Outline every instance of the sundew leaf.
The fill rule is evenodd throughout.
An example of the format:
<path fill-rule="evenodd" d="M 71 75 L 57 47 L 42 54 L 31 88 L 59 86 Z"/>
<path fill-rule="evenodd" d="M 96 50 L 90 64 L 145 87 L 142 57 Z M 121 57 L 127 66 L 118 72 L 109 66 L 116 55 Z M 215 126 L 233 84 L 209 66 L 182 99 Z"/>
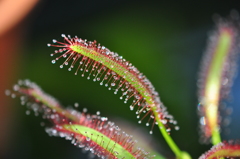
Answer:
<path fill-rule="evenodd" d="M 231 141 L 225 142 L 227 141 L 223 142 L 222 142 L 214 146 L 208 151 L 205 154 L 201 155 L 199 159 L 216 159 L 224 157 L 231 158 L 236 158 L 236 159 L 240 157 L 240 146 L 238 142 Z"/>
<path fill-rule="evenodd" d="M 83 109 L 82 113 L 77 111 L 73 109 L 66 109 L 54 98 L 42 91 L 42 89 L 36 84 L 28 80 L 19 80 L 18 84 L 14 84 L 13 91 L 7 90 L 6 94 L 14 98 L 18 96 L 20 97 L 22 105 L 27 105 L 28 108 L 34 111 L 35 115 L 41 113 L 43 114 L 43 118 L 48 120 L 52 123 L 53 127 L 49 128 L 46 128 L 46 132 L 51 136 L 57 136 L 65 138 L 72 141 L 73 144 L 81 148 L 88 150 L 99 157 L 112 159 L 125 158 L 149 159 L 155 157 L 161 159 L 165 158 L 157 154 L 158 155 L 151 155 L 143 150 L 144 149 L 138 147 L 136 142 L 131 135 L 128 135 L 112 122 L 108 121 L 107 117 L 99 117 L 100 112 L 97 112 L 96 115 L 91 115 L 86 113 L 86 109 Z"/>
<path fill-rule="evenodd" d="M 198 86 L 199 86 L 199 103 L 198 108 L 200 116 L 200 124 L 202 132 L 202 136 L 203 142 L 208 142 L 211 137 L 212 139 L 212 143 L 216 144 L 221 141 L 219 131 L 220 133 L 219 118 L 219 105 L 222 99 L 226 98 L 229 94 L 229 90 L 232 84 L 232 81 L 236 71 L 236 63 L 238 55 L 239 44 L 239 35 L 238 28 L 239 30 L 238 17 L 234 11 L 229 19 L 218 19 L 215 30 L 210 35 L 207 49 L 202 61 L 202 65 L 200 75 Z"/>
<path fill-rule="evenodd" d="M 142 120 L 148 118 L 147 121 L 146 126 L 151 126 L 150 134 L 152 134 L 154 125 L 157 125 L 165 140 L 168 144 L 171 149 L 178 158 L 191 158 L 189 154 L 180 150 L 170 136 L 170 132 L 173 124 L 175 129 L 179 131 L 179 126 L 176 126 L 177 122 L 174 119 L 172 115 L 167 112 L 166 108 L 160 100 L 159 96 L 152 84 L 139 70 L 128 61 L 121 56 L 116 53 L 111 51 L 104 46 L 102 46 L 95 41 L 91 42 L 91 41 L 84 40 L 76 36 L 72 38 L 69 34 L 67 37 L 64 33 L 62 35 L 64 42 L 57 41 L 56 39 L 52 39 L 54 44 L 47 44 L 47 46 L 51 46 L 60 48 L 50 55 L 52 56 L 56 55 L 60 55 L 51 61 L 54 65 L 60 58 L 65 58 L 65 61 L 59 67 L 62 68 L 66 65 L 70 65 L 68 69 L 70 71 L 77 65 L 75 73 L 76 76 L 81 70 L 81 75 L 82 77 L 86 76 L 88 80 L 92 79 L 94 82 L 98 81 L 110 90 L 114 90 L 114 94 L 121 93 L 120 99 L 124 99 L 124 104 L 131 100 L 130 110 L 134 110 L 135 106 L 137 109 L 136 114 L 139 119 L 138 123 L 142 123 Z"/>
<path fill-rule="evenodd" d="M 51 61 L 55 63 L 61 58 L 65 58 L 65 61 L 59 67 L 62 68 L 66 65 L 70 65 L 69 67 L 68 70 L 70 71 L 77 65 L 75 73 L 76 76 L 81 70 L 81 76 L 86 76 L 88 80 L 98 81 L 110 90 L 114 90 L 114 94 L 121 93 L 120 99 L 123 99 L 125 104 L 126 103 L 131 100 L 130 110 L 134 110 L 135 106 L 138 107 L 136 112 L 137 116 L 140 120 L 137 122 L 141 123 L 143 119 L 148 117 L 146 125 L 147 126 L 153 125 L 150 132 L 151 135 L 154 124 L 159 124 L 159 127 L 166 127 L 166 131 L 170 131 L 169 123 L 175 124 L 178 123 L 174 120 L 172 115 L 168 114 L 165 107 L 160 100 L 159 96 L 155 89 L 149 80 L 134 66 L 130 62 L 126 60 L 121 56 L 116 53 L 111 51 L 104 46 L 102 46 L 95 41 L 91 42 L 77 37 L 73 37 L 62 34 L 63 39 L 64 37 L 64 42 L 60 42 L 54 39 L 53 42 L 55 44 L 48 44 L 48 46 L 60 47 L 60 49 L 55 51 L 56 52 L 50 55 L 53 56 L 60 53 L 60 56 Z M 177 126 L 174 128 L 179 129 L 179 127 Z M 70 63 L 71 59 L 72 60 L 71 64 Z"/>

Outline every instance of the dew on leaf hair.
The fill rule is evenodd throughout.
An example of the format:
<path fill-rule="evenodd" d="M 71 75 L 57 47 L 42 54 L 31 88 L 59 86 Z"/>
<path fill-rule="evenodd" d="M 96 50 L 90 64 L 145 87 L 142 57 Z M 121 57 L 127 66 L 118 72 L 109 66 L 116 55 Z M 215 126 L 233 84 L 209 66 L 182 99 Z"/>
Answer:
<path fill-rule="evenodd" d="M 211 149 L 200 156 L 199 159 L 207 159 L 224 158 L 224 157 L 229 158 L 239 158 L 240 154 L 240 145 L 239 141 L 235 141 L 231 140 L 229 141 L 224 141 L 212 147 Z"/>
<path fill-rule="evenodd" d="M 220 104 L 219 113 L 221 117 L 219 120 L 220 120 L 221 131 L 223 133 L 221 134 L 228 135 L 232 132 L 231 131 L 230 127 L 229 127 L 232 121 L 232 115 L 233 109 L 231 105 L 230 103 L 229 105 L 228 100 L 223 100 Z M 234 97 L 233 99 L 235 99 Z M 231 101 L 229 102 L 231 103 Z"/>
<path fill-rule="evenodd" d="M 66 116 L 71 119 L 75 119 L 73 112 L 65 111 L 63 109 L 60 103 L 53 97 L 44 92 L 38 85 L 33 82 L 29 80 L 19 80 L 18 83 L 13 86 L 13 90 L 8 90 L 6 91 L 6 95 L 12 96 L 13 95 L 20 98 L 20 101 L 21 105 L 25 105 L 28 109 L 25 114 L 29 115 L 30 114 L 30 110 L 34 112 L 35 116 L 41 113 L 43 114 L 43 118 L 46 119 L 58 120 L 58 118 L 62 116 Z"/>
<path fill-rule="evenodd" d="M 74 107 L 77 108 L 79 107 L 79 103 L 74 103 Z"/>
<path fill-rule="evenodd" d="M 146 119 L 148 123 L 152 123 L 152 130 L 155 122 L 164 119 L 167 121 L 174 121 L 173 116 L 169 115 L 165 107 L 161 101 L 159 96 L 152 84 L 133 64 L 126 60 L 121 56 L 96 42 L 97 41 L 89 41 L 81 39 L 76 36 L 72 38 L 63 34 L 63 42 L 57 41 L 56 42 L 54 38 L 54 43 L 49 45 L 60 49 L 54 51 L 50 56 L 58 56 L 54 59 L 54 63 L 58 61 L 61 57 L 65 60 L 60 65 L 61 68 L 65 66 L 64 64 L 68 63 L 68 70 L 71 71 L 75 66 L 75 75 L 79 74 L 83 77 L 85 77 L 90 80 L 97 81 L 102 85 L 106 87 L 110 90 L 114 92 L 114 94 L 120 94 L 120 98 L 125 103 L 131 102 L 131 110 L 137 109 L 138 114 L 141 120 Z M 166 122 L 164 126 L 168 127 L 170 122 Z M 146 116 L 155 116 L 149 118 Z"/>
<path fill-rule="evenodd" d="M 209 142 L 211 136 L 214 131 L 220 129 L 220 115 L 219 111 L 222 100 L 229 98 L 230 94 L 229 94 L 234 78 L 236 74 L 238 56 L 240 36 L 239 31 L 239 17 L 236 11 L 232 11 L 230 17 L 225 19 L 220 17 L 216 18 L 215 16 L 216 25 L 215 29 L 209 36 L 208 44 L 207 48 L 203 57 L 199 75 L 199 79 L 197 84 L 199 88 L 198 97 L 199 95 L 199 100 L 198 109 L 200 117 L 200 121 L 201 135 L 204 141 Z"/>
<path fill-rule="evenodd" d="M 28 108 L 26 112 L 27 116 L 29 114 L 31 109 L 35 113 L 41 113 L 43 118 L 44 119 L 50 121 L 52 127 L 48 127 L 44 130 L 51 136 L 55 136 L 59 137 L 64 138 L 71 141 L 71 143 L 78 147 L 90 152 L 102 158 L 113 158 L 117 159 L 118 157 L 122 158 L 131 156 L 135 158 L 144 158 L 149 159 L 155 157 L 141 149 L 137 149 L 137 145 L 132 136 L 125 133 L 117 126 L 113 122 L 109 121 L 107 117 L 103 117 L 99 116 L 100 112 L 98 111 L 93 115 L 87 113 L 87 109 L 83 108 L 82 112 L 79 112 L 71 108 L 64 108 L 56 99 L 42 91 L 42 89 L 37 85 L 35 83 L 28 80 L 20 80 L 17 85 L 14 85 L 13 90 L 7 90 L 6 93 L 9 97 L 14 93 Z M 45 122 L 41 122 L 40 125 L 45 126 Z M 73 104 L 78 107 L 78 103 Z"/>
<path fill-rule="evenodd" d="M 116 158 L 121 155 L 117 147 L 118 144 L 130 153 L 136 158 L 144 158 L 142 157 L 150 158 L 154 157 L 147 153 L 143 150 L 137 150 L 136 143 L 131 136 L 120 130 L 114 123 L 110 122 L 104 118 L 94 115 L 90 115 L 82 114 L 80 118 L 79 122 L 74 122 L 70 124 L 66 123 L 61 124 L 61 128 L 55 127 L 46 130 L 50 135 L 55 136 L 59 136 L 64 137 L 71 140 L 73 145 L 83 148 L 87 151 L 89 151 L 93 153 L 99 157 L 110 158 Z M 81 130 L 87 127 L 89 131 L 83 131 Z M 90 128 L 91 129 L 95 130 L 90 132 Z M 107 135 L 107 140 L 106 138 Z"/>

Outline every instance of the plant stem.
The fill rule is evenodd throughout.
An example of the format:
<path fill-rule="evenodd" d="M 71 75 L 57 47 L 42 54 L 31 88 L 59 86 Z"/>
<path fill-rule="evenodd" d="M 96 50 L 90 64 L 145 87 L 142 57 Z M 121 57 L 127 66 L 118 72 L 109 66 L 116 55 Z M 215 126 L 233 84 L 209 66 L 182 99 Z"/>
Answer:
<path fill-rule="evenodd" d="M 213 132 L 212 133 L 212 144 L 215 145 L 219 144 L 221 142 L 221 138 L 218 128 L 215 128 Z M 224 159 L 222 156 L 220 159 Z"/>
<path fill-rule="evenodd" d="M 162 123 L 161 121 L 159 122 L 158 123 L 160 131 L 162 134 L 164 138 L 168 144 L 169 146 L 176 156 L 180 158 L 181 156 L 181 151 L 170 136 L 167 132 L 165 127 Z"/>
<path fill-rule="evenodd" d="M 221 141 L 221 137 L 218 129 L 215 129 L 212 134 L 212 144 L 215 145 L 219 144 Z"/>
<path fill-rule="evenodd" d="M 158 124 L 159 129 L 168 145 L 169 145 L 170 149 L 171 149 L 178 159 L 191 159 L 190 155 L 188 153 L 181 151 L 171 137 L 166 130 L 166 128 L 161 121 L 158 116 L 158 113 L 155 111 L 153 111 L 154 114 L 156 118 L 155 118 Z"/>

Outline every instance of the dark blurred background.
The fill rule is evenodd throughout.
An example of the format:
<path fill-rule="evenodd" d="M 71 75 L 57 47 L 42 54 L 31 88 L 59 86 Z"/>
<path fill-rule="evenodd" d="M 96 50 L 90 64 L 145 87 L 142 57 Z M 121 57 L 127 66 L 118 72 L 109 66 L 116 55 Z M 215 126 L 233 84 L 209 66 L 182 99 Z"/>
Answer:
<path fill-rule="evenodd" d="M 239 1 L 199 1 L 181 0 L 177 1 L 109 0 L 104 1 L 94 0 L 72 0 L 68 1 L 58 0 L 40 0 L 29 14 L 20 22 L 0 38 L 2 43 L 11 36 L 14 40 L 15 35 L 17 40 L 13 41 L 9 40 L 9 45 L 2 45 L 1 51 L 4 46 L 15 50 L 0 56 L 10 56 L 6 61 L 0 60 L 6 65 L 0 65 L 4 71 L 1 76 L 2 86 L 0 91 L 4 95 L 4 90 L 9 88 L 20 79 L 29 79 L 40 85 L 44 91 L 57 98 L 65 106 L 72 105 L 78 101 L 80 111 L 86 106 L 91 114 L 100 111 L 102 116 L 106 116 L 117 124 L 121 117 L 135 128 L 141 127 L 148 132 L 150 128 L 137 124 L 135 113 L 129 110 L 129 104 L 125 104 L 119 99 L 119 95 L 115 95 L 102 86 L 79 76 L 74 76 L 74 72 L 67 71 L 67 67 L 59 69 L 60 61 L 53 65 L 50 55 L 55 49 L 47 47 L 47 43 L 51 43 L 53 39 L 62 40 L 61 33 L 68 34 L 90 40 L 96 40 L 113 51 L 118 53 L 131 62 L 148 77 L 159 93 L 162 101 L 167 106 L 169 113 L 175 117 L 180 127 L 178 131 L 172 130 L 171 135 L 181 149 L 190 153 L 193 158 L 197 158 L 212 146 L 199 144 L 199 126 L 197 110 L 197 88 L 196 84 L 201 56 L 205 49 L 209 31 L 215 27 L 212 18 L 215 13 L 227 17 L 232 9 L 240 10 Z M 33 113 L 26 115 L 26 107 L 21 106 L 18 99 L 3 96 L 1 100 L 4 104 L 0 105 L 6 116 L 1 118 L 2 125 L 0 129 L 3 135 L 1 145 L 0 154 L 2 159 L 63 159 L 67 158 L 72 159 L 86 158 L 87 154 L 83 154 L 82 150 L 74 146 L 70 142 L 60 138 L 49 137 L 40 123 L 44 120 L 40 117 L 35 117 Z M 175 158 L 166 144 L 156 127 L 152 136 L 156 149 L 169 158 Z M 240 129 L 233 129 L 239 124 L 235 118 L 235 125 L 230 124 L 226 138 L 239 138 Z"/>

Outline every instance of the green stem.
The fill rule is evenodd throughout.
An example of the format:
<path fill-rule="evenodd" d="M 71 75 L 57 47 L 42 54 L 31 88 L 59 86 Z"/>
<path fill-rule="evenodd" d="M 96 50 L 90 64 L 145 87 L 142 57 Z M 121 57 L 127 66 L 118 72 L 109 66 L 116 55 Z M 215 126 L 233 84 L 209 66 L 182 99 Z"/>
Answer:
<path fill-rule="evenodd" d="M 212 133 L 212 144 L 215 145 L 219 144 L 221 142 L 221 138 L 218 128 L 215 128 L 213 132 Z M 225 159 L 222 157 L 220 158 L 218 159 Z"/>
<path fill-rule="evenodd" d="M 168 145 L 169 145 L 170 148 L 178 159 L 191 159 L 191 157 L 188 153 L 181 151 L 171 137 L 166 130 L 166 128 L 158 117 L 158 115 L 156 111 L 153 111 L 154 114 L 156 118 L 156 120 L 158 124 L 159 129 Z"/>
<path fill-rule="evenodd" d="M 221 137 L 218 129 L 215 129 L 212 133 L 212 144 L 215 145 L 219 144 L 221 141 Z"/>
<path fill-rule="evenodd" d="M 158 122 L 159 127 L 160 131 L 162 134 L 164 138 L 168 144 L 169 146 L 176 156 L 180 158 L 181 156 L 181 151 L 170 136 L 167 132 L 165 126 L 161 123 L 163 122 Z"/>

